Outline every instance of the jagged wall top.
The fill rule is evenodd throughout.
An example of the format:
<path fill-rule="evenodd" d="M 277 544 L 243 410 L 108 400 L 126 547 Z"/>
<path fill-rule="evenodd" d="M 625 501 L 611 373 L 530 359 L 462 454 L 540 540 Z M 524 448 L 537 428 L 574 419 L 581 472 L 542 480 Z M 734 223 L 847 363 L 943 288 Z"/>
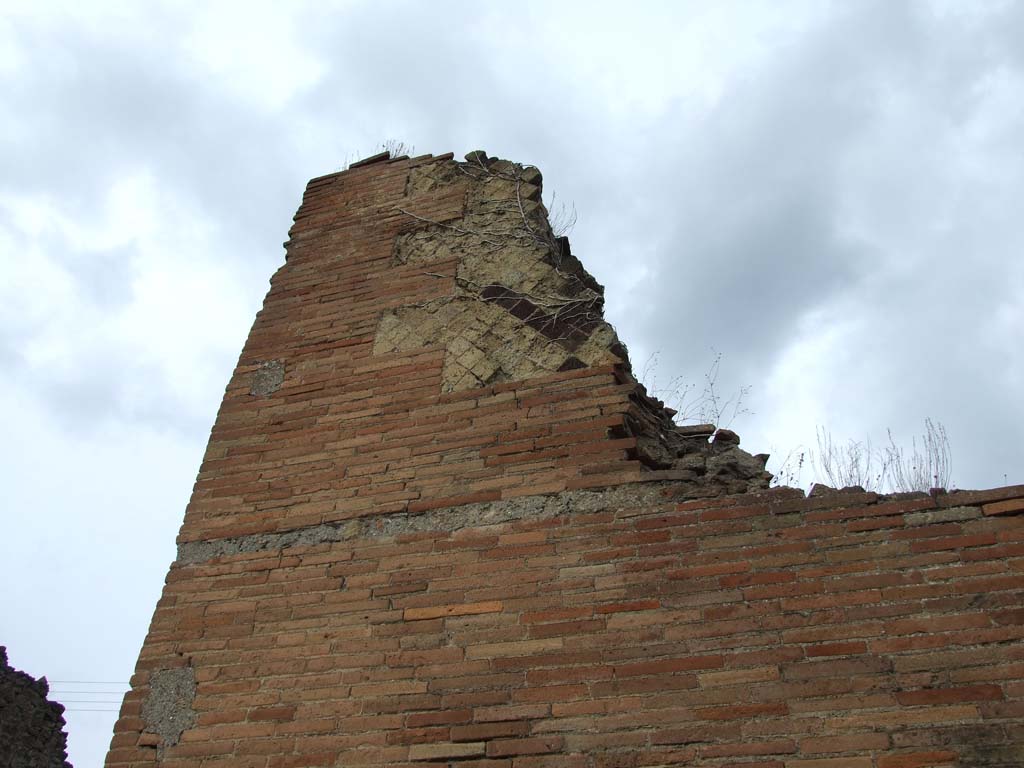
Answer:
<path fill-rule="evenodd" d="M 753 487 L 764 487 L 770 478 L 763 469 L 767 456 L 753 457 L 738 449 L 739 439 L 732 431 L 716 431 L 712 425 L 679 428 L 672 419 L 674 413 L 633 379 L 627 348 L 603 317 L 604 289 L 573 254 L 566 234 L 554 231 L 542 199 L 543 179 L 540 169 L 491 156 L 478 149 L 459 162 L 448 154 L 411 169 L 405 191 L 412 198 L 452 188 L 465 188 L 465 209 L 459 221 L 437 222 L 405 208 L 399 209 L 421 226 L 398 237 L 395 247 L 396 263 L 428 265 L 450 257 L 457 260 L 454 295 L 402 307 L 384 315 L 374 346 L 375 353 L 407 351 L 435 343 L 447 345 L 443 390 L 454 391 L 591 366 L 615 363 L 635 386 L 635 412 L 626 419 L 625 431 L 638 439 L 637 454 L 649 468 L 688 470 L 694 479 L 707 475 L 709 460 L 712 475 L 728 481 L 735 493 L 748 489 L 736 480 L 753 480 Z M 393 160 L 387 151 L 352 165 L 360 167 Z"/>
<path fill-rule="evenodd" d="M 275 274 L 226 393 L 179 539 L 183 543 L 346 525 L 345 521 L 642 481 L 673 481 L 679 497 L 736 493 L 765 487 L 764 459 L 743 452 L 732 432 L 677 427 L 662 403 L 650 397 L 631 375 L 627 351 L 603 316 L 603 289 L 572 253 L 567 239 L 552 230 L 542 199 L 542 174 L 535 168 L 471 152 L 462 163 L 450 155 L 392 158 L 386 153 L 309 183 L 289 234 L 286 263 Z"/>

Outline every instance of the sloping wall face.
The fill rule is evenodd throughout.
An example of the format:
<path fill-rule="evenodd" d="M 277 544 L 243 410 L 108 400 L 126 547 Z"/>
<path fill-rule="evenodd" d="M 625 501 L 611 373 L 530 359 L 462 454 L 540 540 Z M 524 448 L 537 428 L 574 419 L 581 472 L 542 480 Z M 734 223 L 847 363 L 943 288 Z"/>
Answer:
<path fill-rule="evenodd" d="M 625 349 L 601 316 L 602 290 L 547 224 L 537 170 L 472 153 L 463 164 L 446 157 L 390 160 L 386 156 L 310 183 L 278 273 L 228 388 L 179 538 L 179 547 L 115 729 L 107 766 L 252 767 L 446 764 L 498 768 L 698 765 L 720 768 L 1007 768 L 1024 764 L 1024 487 L 894 498 L 849 492 L 803 498 L 801 491 L 765 488 L 764 458 L 742 452 L 733 432 L 676 428 L 669 412 L 632 379 Z"/>

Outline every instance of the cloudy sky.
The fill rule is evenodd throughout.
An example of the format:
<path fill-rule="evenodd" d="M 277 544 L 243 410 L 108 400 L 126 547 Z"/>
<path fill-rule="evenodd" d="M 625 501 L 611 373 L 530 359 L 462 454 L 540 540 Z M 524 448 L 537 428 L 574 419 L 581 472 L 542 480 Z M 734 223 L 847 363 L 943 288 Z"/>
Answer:
<path fill-rule="evenodd" d="M 68 705 L 71 759 L 78 768 L 101 764 L 113 720 L 110 694 L 74 695 L 71 690 L 119 691 L 133 670 L 222 391 L 265 291 L 306 181 L 374 152 L 388 138 L 434 154 L 478 150 L 541 167 L 547 193 L 578 211 L 572 248 L 607 289 L 607 310 L 639 369 L 657 352 L 653 375 L 661 388 L 678 375 L 697 385 L 720 352 L 719 392 L 751 387 L 734 424 L 748 450 L 784 456 L 815 446 L 815 427 L 826 426 L 835 438 L 884 442 L 887 428 L 907 444 L 931 416 L 949 431 L 956 487 L 988 487 L 1024 481 L 1020 458 L 1024 431 L 1024 2 L 646 2 L 625 12 L 623 3 L 148 3 L 55 5 L 1 0 L 0 11 L 0 393 L 4 403 L 0 634 L 14 666 L 62 682 L 54 684 Z"/>

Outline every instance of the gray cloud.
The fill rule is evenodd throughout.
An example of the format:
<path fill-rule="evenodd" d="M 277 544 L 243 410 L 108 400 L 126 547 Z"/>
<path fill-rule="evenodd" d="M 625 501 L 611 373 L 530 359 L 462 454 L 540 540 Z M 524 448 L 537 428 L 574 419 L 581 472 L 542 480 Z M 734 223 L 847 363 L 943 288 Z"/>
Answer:
<path fill-rule="evenodd" d="M 814 317 L 837 325 L 857 317 L 859 331 L 844 359 L 807 359 L 805 376 L 821 380 L 825 396 L 818 418 L 831 416 L 837 427 L 882 433 L 887 425 L 907 440 L 928 414 L 946 421 L 961 453 L 974 456 L 987 441 L 979 413 L 990 402 L 1007 403 L 1001 435 L 1009 448 L 1024 437 L 1007 370 L 1019 364 L 1020 320 L 986 332 L 998 303 L 1020 308 L 1011 271 L 1022 240 L 1004 192 L 1024 182 L 1016 150 L 1003 139 L 1008 126 L 979 142 L 977 125 L 991 97 L 990 83 L 1013 67 L 1005 54 L 1006 26 L 1021 22 L 1017 10 L 973 22 L 978 39 L 963 40 L 960 19 L 935 19 L 919 7 L 860 5 L 782 50 L 727 90 L 713 110 L 700 116 L 679 107 L 673 115 L 680 138 L 651 158 L 652 188 L 640 198 L 652 208 L 642 216 L 660 236 L 645 279 L 632 287 L 626 325 L 650 349 L 661 349 L 661 368 L 699 380 L 711 345 L 724 354 L 730 387 L 761 382 Z M 979 345 L 997 340 L 1004 350 L 984 381 L 979 380 L 976 359 Z M 975 458 L 958 464 L 968 482 L 1003 482 Z M 1019 99 L 1019 67 L 1013 74 Z"/>
<path fill-rule="evenodd" d="M 542 167 L 548 189 L 580 212 L 573 248 L 608 289 L 608 310 L 637 357 L 661 349 L 660 379 L 682 374 L 699 382 L 715 348 L 723 353 L 722 390 L 751 383 L 753 415 L 735 425 L 753 451 L 809 442 L 815 420 L 851 437 L 919 434 L 925 415 L 945 421 L 954 444 L 955 477 L 962 486 L 1012 482 L 1024 429 L 1022 232 L 1017 211 L 1024 187 L 1019 141 L 1024 128 L 1024 5 L 872 2 L 833 7 L 798 3 L 717 5 L 699 12 L 670 3 L 625 12 L 610 4 L 525 4 L 479 8 L 460 3 L 290 7 L 286 23 L 248 6 L 217 21 L 215 8 L 149 7 L 132 15 L 13 15 L 0 29 L 21 68 L 0 64 L 0 110 L 16 117 L 0 134 L 0 254 L 11 288 L 0 287 L 0 354 L 5 401 L 14 404 L 11 517 L 19 522 L 2 559 L 11 579 L 29 552 L 45 552 L 93 578 L 92 586 L 42 580 L 1 615 L 53 599 L 87 652 L 17 634 L 33 672 L 51 675 L 66 660 L 88 675 L 128 675 L 134 650 L 103 651 L 105 625 L 122 637 L 141 638 L 220 394 L 274 268 L 305 182 L 396 137 L 425 152 L 484 150 Z M 75 763 L 99 763 L 110 723 L 100 723 L 89 748 Z M 130 560 L 157 539 L 167 544 L 156 565 Z M 224 51 L 190 37 L 204 26 Z M 144 566 L 146 577 L 118 579 Z M 45 210 L 36 224 L 23 210 Z"/>

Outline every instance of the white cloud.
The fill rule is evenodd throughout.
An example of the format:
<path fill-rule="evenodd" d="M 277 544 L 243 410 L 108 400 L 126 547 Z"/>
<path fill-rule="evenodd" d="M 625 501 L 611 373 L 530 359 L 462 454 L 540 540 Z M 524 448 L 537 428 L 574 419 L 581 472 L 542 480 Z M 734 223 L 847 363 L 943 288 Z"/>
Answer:
<path fill-rule="evenodd" d="M 215 2 L 199 6 L 193 16 L 193 26 L 183 38 L 182 46 L 198 79 L 214 79 L 211 88 L 233 94 L 257 111 L 272 114 L 279 112 L 298 94 L 313 86 L 325 70 L 326 64 L 310 53 L 297 30 L 294 5 L 269 2 Z"/>

